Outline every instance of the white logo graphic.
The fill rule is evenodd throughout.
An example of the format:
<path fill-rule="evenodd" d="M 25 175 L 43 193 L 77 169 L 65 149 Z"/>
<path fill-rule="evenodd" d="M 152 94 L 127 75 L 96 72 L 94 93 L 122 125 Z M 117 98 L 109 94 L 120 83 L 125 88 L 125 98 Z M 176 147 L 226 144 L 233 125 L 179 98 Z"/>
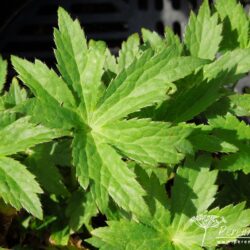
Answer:
<path fill-rule="evenodd" d="M 226 221 L 223 216 L 209 215 L 198 215 L 196 216 L 195 216 L 190 219 L 191 221 L 192 222 L 199 226 L 199 227 L 204 229 L 204 234 L 202 240 L 201 245 L 203 248 L 206 238 L 207 232 L 209 228 L 218 228 L 222 223 L 226 223 Z"/>

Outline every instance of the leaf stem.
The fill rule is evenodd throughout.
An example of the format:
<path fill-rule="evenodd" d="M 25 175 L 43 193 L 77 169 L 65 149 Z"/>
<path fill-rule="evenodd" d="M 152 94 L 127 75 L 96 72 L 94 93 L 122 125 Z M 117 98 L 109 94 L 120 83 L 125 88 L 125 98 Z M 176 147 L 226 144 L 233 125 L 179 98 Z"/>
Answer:
<path fill-rule="evenodd" d="M 204 247 L 204 245 L 206 237 L 207 232 L 207 228 L 204 228 L 204 233 L 202 241 L 202 247 Z"/>

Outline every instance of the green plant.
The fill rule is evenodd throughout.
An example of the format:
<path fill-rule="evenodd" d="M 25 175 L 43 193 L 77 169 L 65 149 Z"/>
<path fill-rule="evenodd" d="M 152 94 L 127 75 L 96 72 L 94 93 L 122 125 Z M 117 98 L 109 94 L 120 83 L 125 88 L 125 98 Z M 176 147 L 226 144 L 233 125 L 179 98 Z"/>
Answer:
<path fill-rule="evenodd" d="M 28 231 L 35 237 L 33 248 L 37 244 L 50 248 L 47 243 L 38 239 L 48 236 L 49 245 L 79 247 L 79 237 L 83 239 L 93 236 L 85 241 L 102 250 L 135 249 L 201 249 L 207 247 L 214 249 L 223 240 L 224 245 L 246 234 L 250 223 L 249 197 L 243 188 L 235 206 L 235 196 L 225 198 L 221 194 L 228 194 L 233 191 L 227 183 L 238 184 L 238 178 L 244 178 L 246 185 L 250 171 L 249 143 L 250 135 L 250 126 L 238 118 L 250 116 L 250 94 L 235 94 L 232 90 L 235 85 L 250 69 L 249 19 L 241 5 L 234 0 L 218 0 L 211 11 L 207 0 L 203 3 L 197 15 L 192 13 L 182 41 L 167 27 L 164 37 L 142 28 L 142 43 L 138 34 L 133 34 L 123 44 L 118 56 L 114 56 L 102 41 L 87 41 L 78 21 L 72 19 L 66 11 L 59 7 L 59 29 L 53 30 L 56 45 L 55 54 L 60 75 L 38 60 L 32 63 L 12 55 L 12 63 L 20 79 L 32 92 L 26 91 L 14 78 L 9 91 L 0 97 L 0 190 L 3 214 L 7 215 L 9 205 L 17 210 L 23 207 L 33 216 L 23 214 L 17 217 L 20 233 L 25 238 Z M 0 85 L 2 90 L 5 79 L 6 62 L 0 61 Z M 104 215 L 108 225 L 96 228 L 93 218 L 100 218 L 100 214 Z M 42 190 L 43 214 L 38 195 Z M 223 224 L 226 231 L 219 239 Z"/>

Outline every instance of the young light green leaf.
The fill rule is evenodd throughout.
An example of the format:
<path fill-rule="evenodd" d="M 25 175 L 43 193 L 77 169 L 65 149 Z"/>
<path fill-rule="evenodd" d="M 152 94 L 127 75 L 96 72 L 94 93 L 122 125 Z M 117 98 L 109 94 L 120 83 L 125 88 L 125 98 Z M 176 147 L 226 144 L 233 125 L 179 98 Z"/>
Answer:
<path fill-rule="evenodd" d="M 177 49 L 178 55 L 181 55 L 183 51 L 183 44 L 182 44 L 178 35 L 176 35 L 170 27 L 166 27 L 165 30 L 164 34 L 167 46 L 175 46 Z"/>
<path fill-rule="evenodd" d="M 107 227 L 100 227 L 91 232 L 94 237 L 86 241 L 102 250 L 124 250 L 129 249 L 133 250 L 140 249 L 152 250 L 156 249 L 185 250 L 193 249 L 197 250 L 201 250 L 205 247 L 212 248 L 217 246 L 221 241 L 232 242 L 240 236 L 243 236 L 248 230 L 247 226 L 249 225 L 250 221 L 249 217 L 250 211 L 249 209 L 244 209 L 244 203 L 241 203 L 235 206 L 230 205 L 221 209 L 217 208 L 189 219 L 184 228 L 180 228 L 178 231 L 171 225 L 165 230 L 159 231 L 151 225 L 126 220 L 114 221 L 109 221 Z M 209 225 L 205 224 L 209 221 Z"/>
<path fill-rule="evenodd" d="M 225 84 L 229 83 L 233 83 L 237 80 L 239 80 L 239 76 L 241 76 L 246 73 L 249 72 L 250 68 L 250 60 L 249 62 L 250 54 L 250 49 L 236 49 L 229 52 L 227 52 L 223 55 L 217 60 L 210 64 L 204 66 L 203 73 L 204 71 L 204 77 L 210 80 L 220 76 L 224 76 L 223 81 Z"/>
<path fill-rule="evenodd" d="M 138 57 L 140 53 L 139 49 L 140 43 L 140 39 L 138 34 L 136 33 L 135 33 L 128 38 L 127 41 L 123 42 L 122 45 L 121 49 L 119 52 L 119 57 L 117 58 L 118 66 L 118 70 L 119 72 L 126 68 Z"/>
<path fill-rule="evenodd" d="M 209 119 L 209 124 L 213 127 L 211 128 L 217 129 L 232 130 L 239 140 L 249 140 L 250 138 L 250 126 L 243 121 L 241 121 L 236 117 L 231 114 L 227 114 L 226 116 L 222 117 L 223 116 L 218 116 L 214 118 Z"/>
<path fill-rule="evenodd" d="M 5 101 L 9 107 L 9 104 L 12 108 L 13 107 L 22 103 L 27 100 L 27 91 L 23 88 L 21 88 L 19 84 L 17 79 L 15 78 L 13 78 L 9 91 L 6 95 L 5 97 Z"/>
<path fill-rule="evenodd" d="M 225 49 L 233 49 L 238 47 L 242 48 L 246 48 L 248 47 L 249 27 L 249 20 L 242 5 L 235 0 L 217 0 L 215 6 L 216 9 L 224 23 L 223 34 L 223 39 L 222 48 Z"/>
<path fill-rule="evenodd" d="M 157 51 L 158 51 L 166 47 L 166 43 L 161 36 L 156 33 L 155 31 L 151 31 L 147 29 L 143 28 L 141 30 L 142 36 L 142 40 L 143 38 L 144 43 L 149 44 L 151 48 Z"/>
<path fill-rule="evenodd" d="M 118 68 L 117 59 L 111 52 L 109 48 L 106 48 L 106 54 L 104 66 L 105 71 L 108 71 L 114 74 L 115 76 L 118 72 Z"/>
<path fill-rule="evenodd" d="M 211 13 L 208 1 L 209 0 L 205 0 L 200 8 L 199 12 L 197 16 L 193 13 L 191 14 L 188 25 L 186 29 L 184 41 L 192 56 L 196 56 L 200 58 L 214 60 L 215 56 L 219 49 L 219 45 L 222 39 L 221 33 L 222 31 L 222 25 L 218 23 L 218 14 L 211 15 Z"/>
<path fill-rule="evenodd" d="M 228 97 L 230 104 L 230 111 L 237 116 L 250 116 L 250 94 L 235 94 L 228 96 Z"/>

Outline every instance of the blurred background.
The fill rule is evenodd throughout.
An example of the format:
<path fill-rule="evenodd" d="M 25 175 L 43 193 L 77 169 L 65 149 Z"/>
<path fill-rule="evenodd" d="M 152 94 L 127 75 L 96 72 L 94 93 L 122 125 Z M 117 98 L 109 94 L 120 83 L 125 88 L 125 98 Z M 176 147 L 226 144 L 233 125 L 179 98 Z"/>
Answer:
<path fill-rule="evenodd" d="M 2 0 L 0 10 L 0 53 L 6 58 L 13 54 L 30 59 L 38 58 L 52 66 L 54 63 L 53 49 L 54 45 L 53 40 L 53 27 L 57 26 L 57 12 L 58 6 L 62 6 L 71 13 L 72 16 L 79 19 L 85 30 L 87 37 L 106 41 L 109 46 L 115 54 L 125 38 L 132 33 L 140 31 L 141 27 L 149 28 L 163 34 L 164 30 L 164 26 L 171 26 L 177 35 L 182 35 L 191 10 L 197 11 L 202 0 L 39 0 Z M 249 8 L 249 1 L 242 1 L 245 8 Z"/>
<path fill-rule="evenodd" d="M 30 59 L 36 57 L 50 64 L 53 62 L 53 29 L 57 24 L 57 9 L 60 5 L 70 12 L 73 17 L 77 17 L 80 21 L 85 30 L 87 37 L 106 41 L 108 45 L 115 52 L 120 46 L 122 41 L 127 38 L 130 34 L 140 31 L 141 27 L 145 27 L 163 34 L 164 28 L 167 25 L 173 28 L 176 33 L 181 35 L 184 29 L 189 14 L 191 9 L 196 10 L 202 0 L 39 0 L 7 0 L 4 5 L 1 2 L 0 17 L 0 53 L 5 57 L 14 54 Z"/>

